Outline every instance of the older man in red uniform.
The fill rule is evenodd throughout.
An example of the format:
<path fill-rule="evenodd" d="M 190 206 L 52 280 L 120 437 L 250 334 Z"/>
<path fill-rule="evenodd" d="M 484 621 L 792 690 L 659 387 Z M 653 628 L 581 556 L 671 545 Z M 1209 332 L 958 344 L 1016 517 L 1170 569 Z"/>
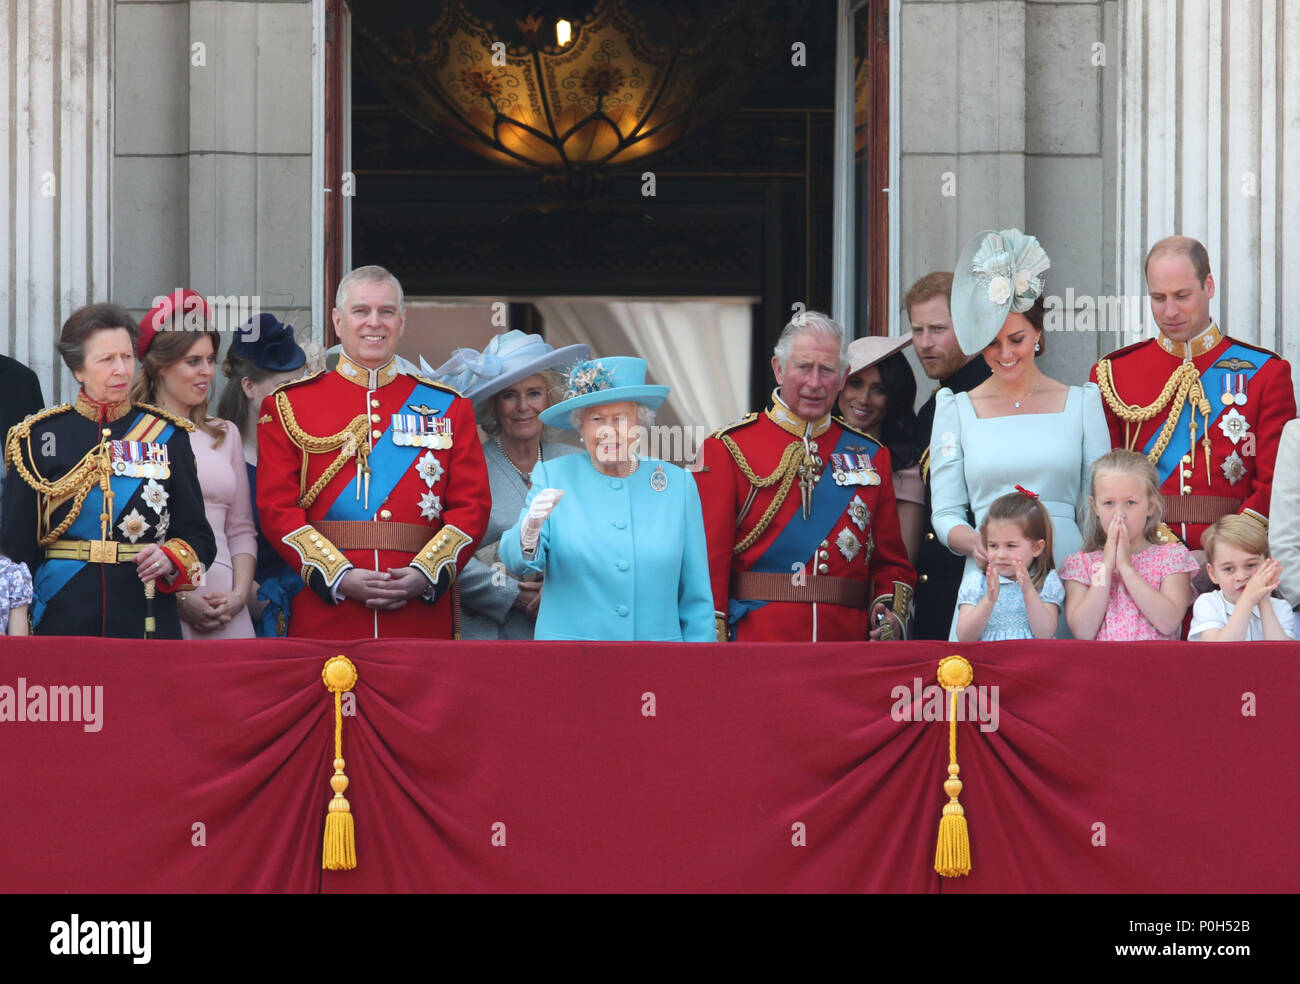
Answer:
<path fill-rule="evenodd" d="M 1240 513 L 1267 524 L 1273 470 L 1282 427 L 1297 414 L 1289 364 L 1274 353 L 1224 335 L 1210 317 L 1209 304 L 1216 291 L 1205 246 L 1192 238 L 1177 236 L 1159 241 L 1147 255 L 1146 275 L 1152 313 L 1161 331 L 1158 337 L 1115 351 L 1095 366 L 1090 377 L 1100 385 L 1113 446 L 1145 452 L 1156 465 L 1164 501 L 1166 526 L 1194 552 L 1200 549 L 1202 531 L 1221 516 Z"/>
<path fill-rule="evenodd" d="M 703 443 L 697 481 L 703 506 L 719 640 L 764 641 L 840 641 L 904 637 L 915 580 L 900 533 L 888 451 L 881 444 L 830 415 L 848 367 L 843 329 L 826 316 L 809 311 L 785 327 L 772 362 L 778 386 L 767 408 L 715 433 Z"/>
<path fill-rule="evenodd" d="M 262 531 L 310 587 L 293 600 L 289 636 L 335 639 L 398 637 L 454 638 L 455 626 L 452 584 L 486 530 L 490 505 L 489 484 L 471 405 L 452 388 L 399 370 L 394 355 L 406 321 L 400 283 L 382 267 L 354 269 L 340 284 L 332 316 L 343 350 L 336 369 L 284 385 L 264 401 L 259 419 L 258 505 Z"/>

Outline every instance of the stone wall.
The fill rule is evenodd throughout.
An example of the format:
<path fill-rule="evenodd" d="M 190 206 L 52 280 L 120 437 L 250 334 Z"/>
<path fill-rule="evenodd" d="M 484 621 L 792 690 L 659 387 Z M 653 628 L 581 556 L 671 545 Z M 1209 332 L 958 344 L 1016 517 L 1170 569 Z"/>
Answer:
<path fill-rule="evenodd" d="M 901 290 L 929 270 L 951 270 L 965 242 L 983 229 L 1019 227 L 1037 236 L 1053 261 L 1046 281 L 1049 294 L 1099 295 L 1114 292 L 1116 84 L 1120 54 L 1115 40 L 1119 0 L 902 0 L 900 25 L 900 150 Z M 1068 383 L 1081 382 L 1098 355 L 1114 347 L 1115 336 L 1071 332 L 1051 336 L 1043 362 L 1045 372 Z M 922 398 L 933 387 L 921 380 Z"/>
<path fill-rule="evenodd" d="M 112 284 L 114 300 L 143 315 L 156 295 L 187 286 L 209 296 L 260 298 L 260 307 L 296 325 L 305 339 L 311 310 L 313 4 L 307 0 L 180 0 L 173 2 L 115 0 Z"/>

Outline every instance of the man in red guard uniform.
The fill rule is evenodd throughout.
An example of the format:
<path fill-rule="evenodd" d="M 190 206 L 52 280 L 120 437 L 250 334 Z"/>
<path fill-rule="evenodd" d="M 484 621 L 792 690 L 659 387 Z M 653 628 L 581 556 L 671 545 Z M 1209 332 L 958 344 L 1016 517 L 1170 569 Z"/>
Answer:
<path fill-rule="evenodd" d="M 1204 563 L 1200 534 L 1221 515 L 1242 513 L 1267 526 L 1273 469 L 1282 427 L 1297 414 L 1289 364 L 1273 352 L 1227 337 L 1210 318 L 1209 302 L 1216 291 L 1205 246 L 1192 238 L 1176 236 L 1156 242 L 1146 258 L 1146 276 L 1152 314 L 1161 331 L 1157 337 L 1115 351 L 1095 366 L 1090 377 L 1101 386 L 1113 447 L 1142 451 L 1156 464 L 1165 506 L 1165 525 Z"/>
<path fill-rule="evenodd" d="M 879 442 L 830 416 L 848 369 L 847 340 L 841 326 L 823 314 L 808 312 L 784 327 L 772 363 L 778 386 L 767 408 L 713 434 L 702 446 L 701 470 L 697 475 L 703 508 L 719 640 L 764 641 L 824 641 L 904 638 L 916 578 L 901 538 L 888 451 Z"/>
<path fill-rule="evenodd" d="M 264 400 L 258 422 L 259 461 L 257 499 L 263 532 L 312 590 L 300 592 L 293 601 L 289 636 L 333 639 L 407 637 L 454 638 L 454 580 L 486 530 L 491 502 L 486 469 L 471 404 L 450 387 L 399 370 L 394 355 L 406 322 L 400 283 L 383 267 L 367 266 L 352 271 L 340 283 L 332 316 L 343 350 L 336 369 L 286 384 Z"/>

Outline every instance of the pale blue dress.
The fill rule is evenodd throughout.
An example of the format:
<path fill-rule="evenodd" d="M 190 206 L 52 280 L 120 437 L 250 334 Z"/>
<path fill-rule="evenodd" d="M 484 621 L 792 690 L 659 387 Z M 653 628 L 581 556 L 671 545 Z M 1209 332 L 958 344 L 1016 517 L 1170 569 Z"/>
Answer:
<path fill-rule="evenodd" d="M 1000 575 L 998 598 L 979 641 L 1020 640 L 1034 638 L 1022 590 L 1019 584 L 1013 579 Z M 957 595 L 958 611 L 961 605 L 977 605 L 987 593 L 985 574 L 975 570 L 964 577 Z M 1043 601 L 1057 606 L 1059 614 L 1063 609 L 1065 590 L 1055 570 L 1050 570 L 1039 593 Z"/>
<path fill-rule="evenodd" d="M 1083 548 L 1077 517 L 1081 503 L 1086 506 L 1088 475 L 1092 462 L 1112 450 L 1098 386 L 1092 383 L 1069 387 L 1064 408 L 1058 413 L 1037 413 L 978 418 L 968 395 L 943 388 L 936 393 L 936 408 L 931 436 L 930 471 L 933 529 L 945 546 L 954 527 L 968 523 L 966 512 L 969 507 L 977 530 L 994 498 L 1014 491 L 1017 483 L 1039 495 L 1053 522 L 1053 566 L 1059 570 L 1067 556 Z M 979 568 L 972 558 L 966 557 L 963 578 Z M 1065 617 L 1062 609 L 1058 635 L 1066 635 Z M 956 610 L 950 627 L 950 640 L 955 641 Z"/>
<path fill-rule="evenodd" d="M 534 637 L 538 640 L 678 641 L 716 642 L 714 612 L 701 503 L 693 475 L 678 466 L 652 458 L 642 458 L 636 471 L 627 478 L 615 478 L 598 473 L 587 454 L 576 454 L 535 465 L 526 504 L 547 487 L 566 491 L 544 523 L 534 558 L 525 560 L 520 543 L 520 529 L 528 505 L 500 539 L 499 558 L 516 578 L 530 572 L 545 576 Z"/>

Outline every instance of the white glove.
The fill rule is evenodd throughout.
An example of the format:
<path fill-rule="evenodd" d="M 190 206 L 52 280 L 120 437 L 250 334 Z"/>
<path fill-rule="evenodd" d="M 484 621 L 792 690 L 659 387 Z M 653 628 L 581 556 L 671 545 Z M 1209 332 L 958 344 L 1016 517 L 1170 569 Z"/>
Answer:
<path fill-rule="evenodd" d="M 531 502 L 521 528 L 521 546 L 525 555 L 532 555 L 535 551 L 540 538 L 540 532 L 543 524 L 565 493 L 559 489 L 548 488 L 540 491 Z"/>

